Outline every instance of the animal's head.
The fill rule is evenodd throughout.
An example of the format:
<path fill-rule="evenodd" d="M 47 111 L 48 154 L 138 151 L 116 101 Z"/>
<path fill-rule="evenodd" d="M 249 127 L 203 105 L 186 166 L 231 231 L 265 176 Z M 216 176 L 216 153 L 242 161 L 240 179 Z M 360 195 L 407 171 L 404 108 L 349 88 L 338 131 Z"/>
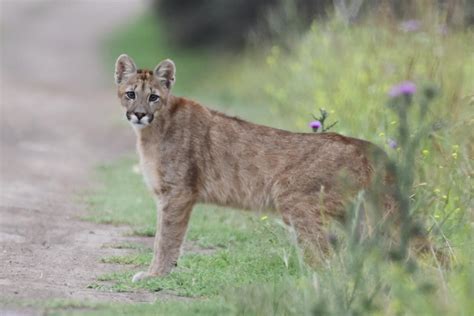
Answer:
<path fill-rule="evenodd" d="M 151 123 L 156 115 L 159 115 L 160 110 L 166 107 L 171 89 L 175 81 L 175 66 L 172 60 L 167 59 L 158 64 L 153 71 L 149 70 L 138 69 L 133 60 L 125 54 L 121 54 L 118 58 L 115 65 L 115 80 L 118 90 L 118 95 L 121 100 L 121 104 L 125 108 L 127 120 L 136 128 L 142 129 Z"/>

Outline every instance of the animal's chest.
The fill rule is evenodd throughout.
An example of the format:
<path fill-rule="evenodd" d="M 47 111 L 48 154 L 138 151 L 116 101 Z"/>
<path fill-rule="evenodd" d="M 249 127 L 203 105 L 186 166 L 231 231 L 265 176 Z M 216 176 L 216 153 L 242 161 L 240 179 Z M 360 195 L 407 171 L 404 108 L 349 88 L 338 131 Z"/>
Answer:
<path fill-rule="evenodd" d="M 145 182 L 148 188 L 152 191 L 158 192 L 159 191 L 160 183 L 158 174 L 158 170 L 156 164 L 149 162 L 145 160 L 143 161 L 142 159 L 141 164 L 141 169 L 143 176 Z"/>
<path fill-rule="evenodd" d="M 148 152 L 144 151 L 139 148 L 140 168 L 145 182 L 150 191 L 156 193 L 160 192 L 160 185 L 159 166 L 156 157 L 152 157 Z"/>

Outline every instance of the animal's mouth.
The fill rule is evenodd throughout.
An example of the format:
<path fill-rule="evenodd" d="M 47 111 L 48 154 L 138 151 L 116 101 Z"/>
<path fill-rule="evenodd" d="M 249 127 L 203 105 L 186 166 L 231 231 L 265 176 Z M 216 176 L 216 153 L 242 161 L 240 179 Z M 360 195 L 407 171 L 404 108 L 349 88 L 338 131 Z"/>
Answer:
<path fill-rule="evenodd" d="M 129 120 L 129 121 L 134 128 L 136 128 L 140 129 L 144 128 L 149 125 L 151 124 L 149 122 L 135 121 Z"/>
<path fill-rule="evenodd" d="M 131 113 L 127 112 L 126 115 L 127 120 L 134 126 L 142 128 L 150 124 L 153 119 L 153 115 L 145 114 L 147 115 L 141 114 Z"/>

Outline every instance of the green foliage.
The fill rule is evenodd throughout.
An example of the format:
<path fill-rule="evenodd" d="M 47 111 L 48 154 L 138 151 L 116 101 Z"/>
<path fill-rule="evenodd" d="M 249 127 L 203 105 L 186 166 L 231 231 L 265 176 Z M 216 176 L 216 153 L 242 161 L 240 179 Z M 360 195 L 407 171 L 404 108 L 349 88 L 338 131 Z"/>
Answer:
<path fill-rule="evenodd" d="M 328 112 L 325 110 L 321 108 L 320 111 L 320 116 L 318 117 L 313 114 L 313 118 L 317 121 L 321 123 L 321 127 L 319 131 L 322 132 L 326 132 L 331 129 L 331 128 L 337 124 L 337 121 L 332 123 L 328 125 L 326 125 L 326 120 L 329 116 Z M 315 131 L 315 128 L 313 128 L 313 131 Z"/>
<path fill-rule="evenodd" d="M 250 33 L 256 29 L 262 29 L 262 21 L 268 22 L 274 28 L 278 25 L 279 33 L 267 31 L 266 37 L 272 37 L 275 41 L 286 35 L 281 32 L 286 31 L 290 28 L 300 32 L 306 30 L 315 16 L 321 17 L 326 16 L 332 5 L 331 0 L 320 0 L 316 1 L 308 0 L 285 1 L 277 0 L 254 1 L 250 0 L 228 0 L 224 2 L 217 0 L 199 0 L 191 1 L 155 0 L 156 11 L 159 18 L 165 20 L 170 39 L 183 48 L 188 47 L 205 47 L 215 49 L 240 49 L 246 44 Z M 290 5 L 292 15 L 287 14 Z"/>

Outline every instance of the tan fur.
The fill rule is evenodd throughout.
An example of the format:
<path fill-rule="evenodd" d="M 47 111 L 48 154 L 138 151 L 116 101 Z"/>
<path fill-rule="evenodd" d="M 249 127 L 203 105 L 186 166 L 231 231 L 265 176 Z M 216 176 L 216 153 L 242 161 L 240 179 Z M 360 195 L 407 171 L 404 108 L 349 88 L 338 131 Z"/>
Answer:
<path fill-rule="evenodd" d="M 295 133 L 254 124 L 207 108 L 193 101 L 171 95 L 169 90 L 174 82 L 174 65 L 167 60 L 152 71 L 138 70 L 128 56 L 123 55 L 117 60 L 118 94 L 127 112 L 139 109 L 154 117 L 153 122 L 142 128 L 135 128 L 137 135 L 137 148 L 145 181 L 157 200 L 159 217 L 153 260 L 148 272 L 137 275 L 134 280 L 168 273 L 177 262 L 193 205 L 198 202 L 256 210 L 277 210 L 286 223 L 294 226 L 301 240 L 324 249 L 327 244 L 323 226 L 328 218 L 344 218 L 345 204 L 360 190 L 369 187 L 376 165 L 374 154 L 385 160 L 383 152 L 371 143 L 333 133 Z M 160 95 L 160 103 L 151 105 L 146 102 L 148 95 L 152 92 Z M 132 103 L 123 93 L 132 88 L 136 91 L 137 99 Z M 135 70 L 125 74 L 126 80 L 122 78 L 124 68 Z"/>

